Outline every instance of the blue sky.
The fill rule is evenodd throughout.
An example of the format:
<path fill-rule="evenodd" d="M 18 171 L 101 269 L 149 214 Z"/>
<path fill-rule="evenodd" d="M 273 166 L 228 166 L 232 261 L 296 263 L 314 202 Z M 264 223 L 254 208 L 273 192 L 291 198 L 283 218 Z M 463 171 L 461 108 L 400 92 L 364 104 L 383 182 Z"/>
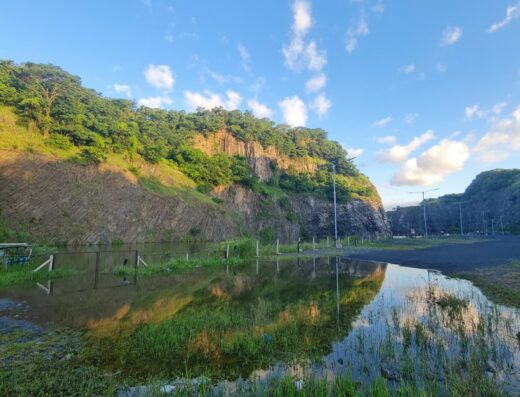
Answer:
<path fill-rule="evenodd" d="M 189 111 L 198 106 L 250 109 L 260 116 L 269 116 L 277 122 L 323 128 L 350 151 L 359 167 L 376 185 L 387 207 L 414 201 L 419 197 L 406 192 L 440 188 L 430 196 L 463 191 L 477 173 L 494 168 L 520 167 L 520 2 L 516 0 L 457 1 L 451 0 L 348 0 L 182 1 L 178 0 L 58 1 L 17 0 L 3 3 L 0 18 L 0 58 L 23 62 L 27 61 L 53 63 L 82 78 L 84 84 L 110 97 L 128 97 L 141 104 Z"/>

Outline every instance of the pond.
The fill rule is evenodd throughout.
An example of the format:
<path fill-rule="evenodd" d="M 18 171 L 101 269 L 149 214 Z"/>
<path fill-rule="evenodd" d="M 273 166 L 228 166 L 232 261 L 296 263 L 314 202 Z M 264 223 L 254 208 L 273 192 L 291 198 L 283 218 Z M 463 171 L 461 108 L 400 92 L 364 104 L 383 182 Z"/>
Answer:
<path fill-rule="evenodd" d="M 0 296 L 24 303 L 27 309 L 18 317 L 48 327 L 68 327 L 83 331 L 88 347 L 82 353 L 83 361 L 132 380 L 133 384 L 146 384 L 148 379 L 211 379 L 214 387 L 233 387 L 251 380 L 261 388 L 276 379 L 289 377 L 296 380 L 325 379 L 346 376 L 361 384 L 369 384 L 382 377 L 396 390 L 406 383 L 445 394 L 454 387 L 466 387 L 463 382 L 476 382 L 481 388 L 492 387 L 502 393 L 516 395 L 520 387 L 520 316 L 519 310 L 493 304 L 469 282 L 447 277 L 437 272 L 383 263 L 354 261 L 339 257 L 279 257 L 274 259 L 251 260 L 248 265 L 199 268 L 174 274 L 142 277 L 136 273 L 130 276 L 116 277 L 110 270 L 125 258 L 114 259 L 110 265 L 94 267 L 90 263 L 82 275 L 1 291 Z"/>

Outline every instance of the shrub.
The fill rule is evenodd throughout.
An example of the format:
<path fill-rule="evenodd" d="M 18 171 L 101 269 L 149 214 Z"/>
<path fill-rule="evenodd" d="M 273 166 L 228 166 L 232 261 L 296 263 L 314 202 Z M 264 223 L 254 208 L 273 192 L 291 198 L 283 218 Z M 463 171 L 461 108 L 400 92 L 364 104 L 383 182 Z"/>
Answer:
<path fill-rule="evenodd" d="M 57 149 L 68 150 L 73 147 L 73 144 L 67 136 L 60 134 L 56 133 L 52 133 L 49 138 L 45 143 L 46 145 Z"/>

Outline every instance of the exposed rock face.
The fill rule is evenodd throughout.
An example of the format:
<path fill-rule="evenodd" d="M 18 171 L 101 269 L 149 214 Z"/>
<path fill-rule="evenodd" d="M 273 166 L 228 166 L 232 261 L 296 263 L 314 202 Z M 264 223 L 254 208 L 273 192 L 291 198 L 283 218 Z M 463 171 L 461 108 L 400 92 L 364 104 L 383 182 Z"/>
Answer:
<path fill-rule="evenodd" d="M 209 155 L 212 156 L 218 153 L 223 153 L 230 156 L 237 155 L 247 158 L 261 181 L 266 181 L 270 179 L 272 175 L 271 161 L 276 160 L 277 166 L 282 170 L 286 170 L 291 167 L 298 172 L 305 172 L 314 173 L 317 169 L 318 163 L 309 159 L 303 158 L 293 159 L 285 155 L 280 154 L 274 146 L 264 148 L 257 142 L 246 142 L 238 140 L 229 133 L 225 131 L 221 131 L 207 135 L 197 134 L 194 139 L 194 146 Z"/>
<path fill-rule="evenodd" d="M 33 240 L 54 243 L 94 243 L 121 240 L 126 242 L 167 241 L 188 237 L 211 240 L 220 240 L 244 234 L 257 235 L 261 233 L 287 242 L 294 241 L 301 236 L 333 236 L 333 207 L 331 203 L 300 195 L 290 196 L 284 202 L 265 197 L 239 185 L 234 185 L 223 189 L 217 194 L 223 203 L 218 203 L 191 190 L 185 193 L 162 195 L 148 189 L 130 172 L 105 165 L 84 167 L 71 162 L 36 154 L 0 150 L 0 220 L 13 230 L 27 231 Z M 383 234 L 389 231 L 384 214 L 379 206 L 354 199 L 351 203 L 338 205 L 338 223 L 340 235 L 351 234 Z"/>
<path fill-rule="evenodd" d="M 433 234 L 448 233 L 460 233 L 460 215 L 462 215 L 463 233 L 483 233 L 488 234 L 503 231 L 520 232 L 520 170 L 516 169 L 508 170 L 497 169 L 479 174 L 463 194 L 446 195 L 434 200 L 427 200 L 426 204 L 428 232 Z M 387 213 L 394 234 L 409 234 L 412 228 L 419 234 L 423 234 L 424 228 L 423 210 L 422 206 L 413 206 L 409 207 L 401 207 Z M 461 211 L 459 212 L 459 202 L 461 202 Z"/>

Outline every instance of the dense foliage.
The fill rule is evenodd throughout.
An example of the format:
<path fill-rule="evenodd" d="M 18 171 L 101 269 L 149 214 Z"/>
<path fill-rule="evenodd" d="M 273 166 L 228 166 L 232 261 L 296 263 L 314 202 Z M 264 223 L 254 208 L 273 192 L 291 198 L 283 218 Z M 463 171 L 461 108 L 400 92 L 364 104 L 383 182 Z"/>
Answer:
<path fill-rule="evenodd" d="M 249 112 L 229 111 L 219 108 L 208 110 L 200 109 L 194 113 L 139 107 L 132 101 L 124 99 L 108 99 L 91 89 L 82 87 L 80 78 L 72 75 L 53 65 L 27 63 L 18 65 L 10 61 L 0 61 L 0 105 L 14 107 L 22 122 L 36 126 L 52 146 L 66 149 L 73 145 L 81 147 L 81 160 L 84 164 L 103 162 L 110 153 L 125 153 L 131 158 L 138 153 L 148 162 L 155 163 L 167 159 L 173 162 L 187 175 L 200 185 L 207 186 L 236 182 L 251 185 L 256 182 L 256 178 L 245 158 L 222 155 L 209 156 L 191 146 L 191 138 L 197 133 L 207 134 L 221 130 L 227 131 L 237 139 L 246 142 L 256 141 L 264 147 L 274 146 L 280 154 L 293 158 L 306 157 L 318 158 L 336 165 L 339 174 L 356 176 L 357 171 L 344 150 L 337 142 L 329 141 L 326 132 L 320 129 L 292 128 L 285 125 L 276 125 L 268 119 L 258 119 Z M 326 166 L 315 175 L 300 174 L 292 172 L 278 173 L 273 183 L 284 189 L 312 192 L 331 184 L 330 166 Z"/>

